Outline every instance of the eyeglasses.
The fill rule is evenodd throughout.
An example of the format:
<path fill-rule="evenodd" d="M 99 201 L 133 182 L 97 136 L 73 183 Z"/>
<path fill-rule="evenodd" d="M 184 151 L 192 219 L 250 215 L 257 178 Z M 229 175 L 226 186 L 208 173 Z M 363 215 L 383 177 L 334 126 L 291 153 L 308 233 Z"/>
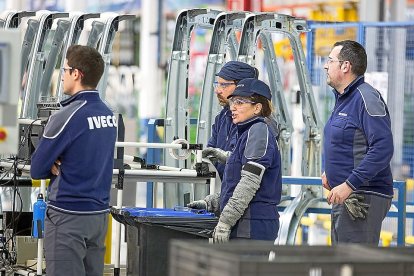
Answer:
<path fill-rule="evenodd" d="M 326 63 L 329 64 L 336 62 L 338 62 L 342 64 L 344 61 L 345 60 L 334 60 L 331 58 L 329 56 Z"/>
<path fill-rule="evenodd" d="M 70 67 L 63 67 L 61 68 L 61 72 L 62 76 L 68 69 L 71 75 L 72 71 L 76 69 L 76 71 L 77 69 L 79 73 L 83 78 L 84 74 L 83 71 L 79 70 L 81 69 Z"/>
<path fill-rule="evenodd" d="M 62 67 L 61 70 L 62 75 L 63 74 L 68 70 L 70 70 L 70 71 L 75 69 L 71 67 Z"/>
<path fill-rule="evenodd" d="M 256 104 L 256 103 L 250 100 L 242 98 L 230 98 L 229 101 L 228 100 L 230 106 L 234 106 L 238 107 L 246 103 L 255 104 Z"/>
<path fill-rule="evenodd" d="M 213 81 L 213 86 L 216 90 L 219 87 L 224 89 L 230 86 L 231 85 L 236 85 L 235 82 L 221 82 L 215 81 L 214 83 Z"/>

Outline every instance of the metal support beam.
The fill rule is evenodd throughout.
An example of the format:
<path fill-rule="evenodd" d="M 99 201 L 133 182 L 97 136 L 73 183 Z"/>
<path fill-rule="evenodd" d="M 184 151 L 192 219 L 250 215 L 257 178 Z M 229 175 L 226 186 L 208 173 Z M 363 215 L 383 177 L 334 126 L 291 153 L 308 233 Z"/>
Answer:
<path fill-rule="evenodd" d="M 64 66 L 65 59 L 67 50 L 70 46 L 78 43 L 81 34 L 83 30 L 84 26 L 86 20 L 95 18 L 99 18 L 99 13 L 91 13 L 87 14 L 79 13 L 71 13 L 69 18 L 70 22 L 70 25 L 66 35 L 61 53 L 61 57 L 60 68 Z M 56 96 L 57 100 L 63 100 L 63 83 L 60 81 L 58 81 L 57 84 Z M 59 72 L 58 80 L 60 80 L 62 72 Z"/>
<path fill-rule="evenodd" d="M 220 13 L 215 20 L 211 42 L 207 59 L 207 65 L 205 73 L 200 101 L 196 140 L 198 144 L 207 145 L 208 141 L 211 136 L 211 131 L 215 116 L 219 113 L 222 107 L 219 104 L 213 88 L 213 83 L 215 79 L 215 74 L 220 71 L 221 68 L 228 59 L 233 60 L 237 60 L 238 44 L 236 36 L 236 32 L 241 31 L 244 20 L 247 14 L 243 12 L 235 12 L 233 13 Z M 194 185 L 194 199 L 200 199 L 205 197 L 207 193 L 205 185 Z"/>
<path fill-rule="evenodd" d="M 267 70 L 267 74 L 269 81 L 269 85 L 272 91 L 272 102 L 274 106 L 274 111 L 273 118 L 279 126 L 280 131 L 279 136 L 279 147 L 282 158 L 282 175 L 290 175 L 290 140 L 293 129 L 291 120 L 288 111 L 284 95 L 283 85 L 279 68 L 276 60 L 271 33 L 274 32 L 288 32 L 290 21 L 290 17 L 288 16 L 271 13 L 264 13 L 266 14 L 252 15 L 245 19 L 238 56 L 238 60 L 254 65 L 256 57 L 256 52 L 258 45 L 258 38 L 261 40 L 265 57 L 265 63 Z"/>
<path fill-rule="evenodd" d="M 49 32 L 52 28 L 53 22 L 55 19 L 68 17 L 68 13 L 53 12 L 47 11 L 43 11 L 37 15 L 38 19 L 29 20 L 28 22 L 30 34 L 27 35 L 27 38 L 34 38 L 33 44 L 25 39 L 22 51 L 27 55 L 31 52 L 31 57 L 28 62 L 28 66 L 24 58 L 28 58 L 22 55 L 22 65 L 24 72 L 23 81 L 27 80 L 23 93 L 23 102 L 20 117 L 23 118 L 29 118 L 33 119 L 37 118 L 37 109 L 36 105 L 40 99 L 40 84 L 44 75 L 44 68 L 48 68 L 48 62 L 56 62 L 56 60 L 48 61 L 45 56 L 46 54 L 46 44 Z M 27 51 L 30 46 L 31 51 Z"/>
<path fill-rule="evenodd" d="M 36 14 L 35 12 L 25 11 L 16 12 L 14 11 L 9 11 L 11 12 L 6 12 L 6 13 L 0 20 L 4 22 L 3 25 L 0 25 L 0 28 L 18 28 L 21 22 L 22 18 L 35 16 Z"/>
<path fill-rule="evenodd" d="M 119 25 L 120 22 L 126 20 L 131 20 L 135 19 L 135 15 L 118 15 L 114 16 L 110 15 L 105 20 L 105 25 L 99 45 L 98 50 L 101 54 L 105 63 L 104 72 L 98 84 L 97 89 L 99 92 L 101 99 L 105 100 L 105 96 L 107 84 L 107 79 L 110 62 L 112 51 L 112 47 L 116 32 L 118 31 Z"/>
<path fill-rule="evenodd" d="M 307 26 L 305 21 L 294 17 L 272 13 L 263 13 L 248 17 L 245 21 L 239 49 L 239 54 L 238 59 L 247 63 L 254 64 L 256 55 L 257 43 L 258 37 L 262 41 L 265 54 L 265 60 L 268 70 L 269 80 L 272 91 L 274 91 L 272 101 L 275 105 L 277 122 L 281 125 L 281 129 L 279 145 L 281 151 L 283 163 L 283 172 L 286 174 L 290 172 L 289 168 L 290 164 L 290 137 L 293 129 L 287 109 L 282 87 L 280 73 L 278 69 L 273 48 L 270 33 L 276 32 L 285 34 L 289 39 L 293 53 L 298 77 L 301 90 L 302 104 L 302 115 L 305 125 L 305 141 L 303 150 L 304 156 L 302 160 L 302 174 L 306 176 L 316 176 L 320 174 L 320 162 L 321 154 L 320 150 L 321 136 L 321 123 L 318 115 L 311 85 L 309 73 L 305 64 L 306 61 L 300 38 L 300 35 L 308 30 Z M 295 200 L 287 208 L 281 221 L 280 230 L 281 243 L 289 243 L 294 240 L 301 217 L 312 204 L 318 201 L 322 194 L 322 187 L 303 186 L 301 192 Z M 290 190 L 284 187 L 284 190 Z"/>
<path fill-rule="evenodd" d="M 192 33 L 195 28 L 212 29 L 215 20 L 220 11 L 206 9 L 195 9 L 191 10 L 185 10 L 178 14 L 172 47 L 171 57 L 169 65 L 169 71 L 167 83 L 166 104 L 166 113 L 164 133 L 164 142 L 168 143 L 178 138 L 190 140 L 190 115 L 189 104 L 188 81 L 188 71 L 190 60 L 190 44 Z M 192 194 L 192 187 L 188 185 L 176 184 L 174 185 L 166 183 L 164 186 L 164 207 L 171 207 L 177 204 L 183 204 L 183 194 L 188 193 Z M 168 166 L 187 168 L 191 165 L 191 160 L 175 160 L 170 157 L 166 151 L 164 151 L 164 164 Z"/>

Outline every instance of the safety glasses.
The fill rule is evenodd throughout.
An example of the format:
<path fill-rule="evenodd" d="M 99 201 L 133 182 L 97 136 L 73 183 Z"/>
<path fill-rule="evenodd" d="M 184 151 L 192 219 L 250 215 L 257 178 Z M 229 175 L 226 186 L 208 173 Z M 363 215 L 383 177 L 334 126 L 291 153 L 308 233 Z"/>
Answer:
<path fill-rule="evenodd" d="M 232 85 L 237 85 L 233 82 L 221 82 L 215 81 L 214 83 L 213 81 L 213 86 L 216 90 L 218 88 L 222 88 L 224 89 Z"/>
<path fill-rule="evenodd" d="M 239 107 L 237 106 L 242 106 L 242 105 L 247 103 L 254 104 L 256 103 L 252 101 L 247 99 L 241 98 L 230 98 L 229 101 L 229 105 L 232 106 Z"/>

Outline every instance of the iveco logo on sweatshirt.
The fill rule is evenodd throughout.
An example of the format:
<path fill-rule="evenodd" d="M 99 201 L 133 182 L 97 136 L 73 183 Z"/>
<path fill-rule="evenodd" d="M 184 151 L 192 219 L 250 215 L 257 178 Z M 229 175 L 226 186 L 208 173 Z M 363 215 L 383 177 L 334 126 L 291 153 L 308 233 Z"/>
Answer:
<path fill-rule="evenodd" d="M 337 115 L 346 117 L 348 115 L 345 113 L 339 112 L 339 114 Z"/>
<path fill-rule="evenodd" d="M 117 122 L 115 116 L 107 115 L 109 116 L 95 116 L 89 117 L 87 118 L 90 130 L 97 128 L 95 129 L 110 127 L 117 127 Z"/>

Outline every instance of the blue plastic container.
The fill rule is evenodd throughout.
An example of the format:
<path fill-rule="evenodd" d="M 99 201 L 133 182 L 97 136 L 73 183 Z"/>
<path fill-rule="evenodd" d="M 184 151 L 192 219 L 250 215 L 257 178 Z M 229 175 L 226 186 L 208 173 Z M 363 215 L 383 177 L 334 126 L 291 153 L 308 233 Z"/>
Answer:
<path fill-rule="evenodd" d="M 206 211 L 207 210 L 192 209 L 190 208 L 177 206 L 173 209 L 151 208 L 128 207 L 121 209 L 123 213 L 133 217 L 182 217 L 203 218 L 213 218 L 215 215 Z"/>
<path fill-rule="evenodd" d="M 131 271 L 131 275 L 147 276 L 164 275 L 168 274 L 167 266 L 159 264 L 166 264 L 168 260 L 168 246 L 171 239 L 205 239 L 210 238 L 215 226 L 217 225 L 218 219 L 215 215 L 204 210 L 193 209 L 185 207 L 177 206 L 173 209 L 127 207 L 120 209 L 112 208 L 111 212 L 115 220 L 126 225 L 127 230 L 128 254 L 132 258 L 138 258 L 138 261 L 128 261 Z"/>

